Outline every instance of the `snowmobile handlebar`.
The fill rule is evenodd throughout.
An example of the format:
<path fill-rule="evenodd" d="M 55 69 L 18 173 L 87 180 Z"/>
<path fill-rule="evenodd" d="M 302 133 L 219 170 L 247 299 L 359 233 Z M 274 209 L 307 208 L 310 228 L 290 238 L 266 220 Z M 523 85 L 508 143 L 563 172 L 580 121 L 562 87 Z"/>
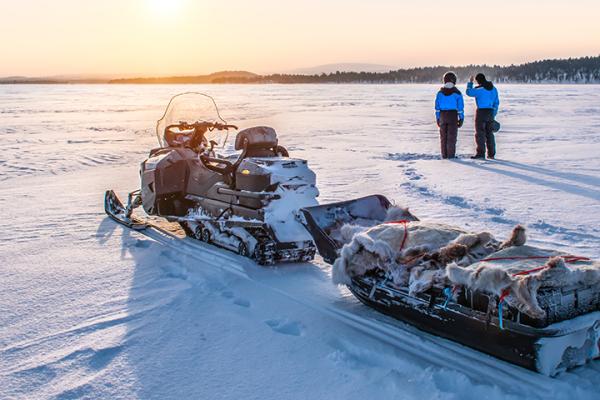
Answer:
<path fill-rule="evenodd" d="M 197 121 L 193 123 L 190 123 L 183 121 L 178 122 L 180 123 L 168 125 L 165 129 L 164 136 L 166 143 L 170 146 L 185 146 L 194 149 L 202 143 L 208 147 L 209 143 L 204 134 L 208 131 L 218 130 L 239 129 L 234 125 L 230 125 L 217 122 Z"/>
<path fill-rule="evenodd" d="M 172 132 L 172 129 L 176 128 L 181 131 L 196 130 L 200 130 L 204 131 L 209 130 L 226 130 L 233 129 L 237 130 L 238 126 L 216 122 L 198 121 L 193 123 L 189 123 L 181 120 L 178 124 L 172 124 L 166 127 L 165 130 L 167 132 Z"/>

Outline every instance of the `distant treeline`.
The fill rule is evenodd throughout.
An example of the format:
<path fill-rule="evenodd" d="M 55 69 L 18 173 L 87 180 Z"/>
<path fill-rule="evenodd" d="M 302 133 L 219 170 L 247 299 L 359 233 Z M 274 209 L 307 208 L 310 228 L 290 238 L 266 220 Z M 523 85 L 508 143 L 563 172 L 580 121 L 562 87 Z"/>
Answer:
<path fill-rule="evenodd" d="M 576 58 L 545 60 L 516 65 L 504 66 L 473 65 L 463 66 L 442 66 L 402 69 L 382 73 L 368 72 L 339 72 L 316 75 L 303 75 L 275 74 L 262 76 L 258 75 L 241 77 L 232 76 L 215 78 L 212 83 L 438 83 L 446 71 L 451 70 L 457 73 L 460 81 L 467 81 L 469 77 L 479 72 L 483 72 L 488 78 L 497 82 L 514 83 L 600 83 L 600 56 Z"/>
<path fill-rule="evenodd" d="M 242 83 L 247 83 L 253 81 L 254 78 L 260 76 L 253 73 L 245 71 L 223 71 L 209 74 L 210 75 L 186 76 L 160 77 L 144 78 L 134 78 L 116 79 L 109 81 L 109 83 L 150 84 L 154 83 L 167 84 L 194 84 L 227 83 L 230 81 L 242 81 Z"/>
<path fill-rule="evenodd" d="M 600 83 L 600 56 L 575 58 L 545 60 L 515 65 L 504 66 L 494 65 L 441 66 L 400 69 L 387 72 L 338 72 L 309 75 L 297 74 L 282 74 L 260 75 L 245 71 L 225 71 L 204 75 L 120 79 L 106 80 L 94 78 L 79 78 L 75 79 L 14 77 L 0 78 L 0 84 L 37 83 L 103 83 L 126 84 L 187 84 L 258 83 L 262 84 L 273 83 L 289 84 L 304 83 L 438 83 L 445 72 L 451 70 L 457 73 L 460 82 L 466 82 L 471 75 L 482 72 L 490 79 L 497 82 L 514 83 Z"/>
<path fill-rule="evenodd" d="M 309 75 L 295 74 L 282 74 L 260 75 L 242 71 L 220 72 L 208 75 L 153 78 L 120 79 L 111 81 L 111 83 L 232 83 L 240 84 L 251 83 L 276 83 L 287 84 L 310 83 L 438 83 L 446 71 L 451 70 L 457 73 L 460 81 L 465 82 L 472 75 L 482 71 L 490 79 L 497 82 L 512 83 L 600 83 L 600 56 L 576 58 L 545 60 L 515 65 L 504 66 L 494 65 L 441 66 L 404 69 L 395 70 L 387 72 L 340 72 Z"/>

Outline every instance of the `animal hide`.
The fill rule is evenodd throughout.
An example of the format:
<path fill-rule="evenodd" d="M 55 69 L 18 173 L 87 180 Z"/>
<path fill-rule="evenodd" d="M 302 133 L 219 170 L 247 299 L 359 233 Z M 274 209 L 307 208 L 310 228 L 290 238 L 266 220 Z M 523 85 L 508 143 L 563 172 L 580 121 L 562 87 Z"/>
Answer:
<path fill-rule="evenodd" d="M 476 290 L 500 296 L 505 290 L 509 290 L 510 293 L 506 300 L 511 306 L 515 307 L 524 313 L 534 318 L 541 318 L 545 317 L 545 312 L 538 304 L 536 295 L 539 287 L 539 282 L 531 279 L 527 276 L 511 276 L 504 268 L 483 263 L 476 268 L 464 268 L 454 263 L 446 266 L 446 274 L 449 280 L 455 285 L 459 285 L 467 287 L 472 290 Z"/>
<path fill-rule="evenodd" d="M 526 232 L 525 228 L 521 225 L 517 225 L 513 230 L 510 238 L 506 241 L 501 244 L 499 249 L 505 249 L 510 247 L 521 246 L 525 245 L 527 239 Z"/>
<path fill-rule="evenodd" d="M 567 265 L 564 260 L 563 256 L 553 256 L 538 270 L 528 274 L 517 274 L 521 272 L 531 270 L 532 262 L 523 260 L 510 260 L 506 262 L 496 261 L 479 263 L 475 266 L 464 268 L 454 263 L 447 266 L 446 273 L 449 281 L 456 285 L 461 285 L 474 290 L 478 290 L 499 296 L 507 289 L 510 293 L 506 298 L 507 303 L 522 312 L 534 318 L 543 318 L 547 315 L 539 305 L 537 298 L 538 291 L 541 287 L 550 288 L 559 288 L 579 286 L 586 287 L 600 285 L 600 263 L 593 263 L 589 262 Z M 549 254 L 547 250 L 526 247 L 522 257 L 543 257 Z M 503 258 L 518 257 L 518 251 L 513 251 L 509 253 L 505 251 L 494 254 L 492 258 Z"/>
<path fill-rule="evenodd" d="M 428 269 L 424 267 L 415 267 L 410 270 L 409 289 L 409 295 L 415 295 L 424 292 L 435 286 L 445 286 L 446 278 L 445 271 L 442 269 Z"/>
<path fill-rule="evenodd" d="M 350 242 L 355 235 L 365 231 L 372 227 L 384 222 L 399 221 L 403 220 L 408 221 L 418 221 L 418 218 L 411 213 L 408 208 L 393 205 L 388 208 L 384 221 L 362 218 L 354 218 L 351 222 L 339 224 L 331 229 L 329 236 L 335 241 L 342 245 Z"/>
<path fill-rule="evenodd" d="M 349 284 L 352 277 L 357 276 L 362 276 L 370 270 L 378 268 L 386 271 L 394 259 L 394 251 L 390 245 L 385 241 L 374 238 L 367 231 L 356 234 L 351 241 L 351 242 L 343 246 L 340 256 L 335 261 L 332 270 L 332 278 L 334 283 L 339 284 Z"/>
<path fill-rule="evenodd" d="M 373 269 L 378 269 L 386 273 L 394 273 L 394 284 L 399 285 L 407 285 L 409 281 L 409 268 L 419 263 L 428 263 L 428 268 L 437 268 L 458 256 L 463 257 L 466 253 L 465 247 L 457 243 L 450 247 L 445 247 L 466 232 L 456 228 L 439 224 L 417 222 L 380 224 L 363 231 L 348 227 L 341 229 L 346 234 L 353 234 L 351 241 L 344 245 L 339 258 L 334 262 L 333 271 L 333 282 L 338 283 L 349 283 L 352 276 L 360 276 Z M 408 269 L 404 272 L 397 272 L 397 268 Z"/>
<path fill-rule="evenodd" d="M 468 233 L 455 227 L 439 224 L 420 222 L 380 224 L 367 229 L 353 225 L 343 225 L 340 234 L 349 239 L 343 247 L 340 256 L 334 263 L 332 276 L 334 283 L 349 284 L 352 277 L 361 276 L 372 270 L 378 270 L 386 274 L 387 278 L 397 287 L 408 287 L 411 294 L 420 293 L 434 287 L 445 287 L 448 283 L 445 266 L 454 262 L 457 266 L 466 266 L 478 261 L 498 250 L 501 245 L 490 232 Z M 513 231 L 510 239 L 504 243 L 507 246 L 525 242 L 525 230 L 518 225 Z"/>

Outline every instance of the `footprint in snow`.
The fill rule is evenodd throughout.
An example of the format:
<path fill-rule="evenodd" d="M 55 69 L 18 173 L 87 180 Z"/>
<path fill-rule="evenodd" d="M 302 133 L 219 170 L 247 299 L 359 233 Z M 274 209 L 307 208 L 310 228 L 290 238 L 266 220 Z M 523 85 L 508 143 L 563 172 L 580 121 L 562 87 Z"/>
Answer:
<path fill-rule="evenodd" d="M 298 336 L 302 336 L 304 333 L 304 327 L 302 323 L 298 321 L 291 321 L 287 319 L 271 319 L 264 322 L 275 332 L 287 335 Z"/>
<path fill-rule="evenodd" d="M 163 270 L 167 277 L 172 278 L 186 280 L 188 279 L 188 272 L 186 268 L 178 264 L 172 263 L 161 265 L 161 269 Z"/>
<path fill-rule="evenodd" d="M 88 361 L 90 367 L 96 370 L 99 370 L 105 367 L 123 350 L 123 346 L 115 346 L 102 349 L 95 350 L 92 356 Z"/>
<path fill-rule="evenodd" d="M 152 245 L 152 241 L 148 240 L 137 239 L 134 245 L 134 247 L 139 248 L 148 248 Z"/>
<path fill-rule="evenodd" d="M 234 304 L 242 307 L 246 307 L 246 308 L 250 307 L 250 303 L 248 300 L 241 298 L 236 298 L 233 302 Z"/>

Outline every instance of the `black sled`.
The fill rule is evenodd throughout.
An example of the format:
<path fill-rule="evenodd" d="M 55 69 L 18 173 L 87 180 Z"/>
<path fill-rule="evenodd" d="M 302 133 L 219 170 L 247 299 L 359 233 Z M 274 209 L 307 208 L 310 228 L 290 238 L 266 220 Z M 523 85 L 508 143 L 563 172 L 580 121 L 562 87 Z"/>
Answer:
<path fill-rule="evenodd" d="M 573 288 L 558 290 L 539 290 L 538 295 L 539 304 L 545 309 L 547 316 L 545 320 L 534 320 L 509 307 L 504 307 L 502 324 L 498 317 L 498 298 L 484 293 L 462 289 L 455 300 L 450 300 L 442 290 L 433 288 L 424 293 L 414 296 L 409 295 L 408 288 L 397 288 L 387 282 L 383 273 L 373 272 L 364 276 L 352 278 L 348 288 L 362 303 L 377 310 L 429 333 L 449 339 L 525 368 L 551 376 L 568 369 L 581 365 L 600 356 L 600 294 L 596 288 Z M 333 264 L 343 246 L 330 235 L 335 228 L 359 218 L 372 219 L 382 223 L 391 204 L 385 197 L 377 195 L 349 201 L 309 207 L 302 209 L 305 225 L 313 237 L 319 252 L 327 263 Z"/>

